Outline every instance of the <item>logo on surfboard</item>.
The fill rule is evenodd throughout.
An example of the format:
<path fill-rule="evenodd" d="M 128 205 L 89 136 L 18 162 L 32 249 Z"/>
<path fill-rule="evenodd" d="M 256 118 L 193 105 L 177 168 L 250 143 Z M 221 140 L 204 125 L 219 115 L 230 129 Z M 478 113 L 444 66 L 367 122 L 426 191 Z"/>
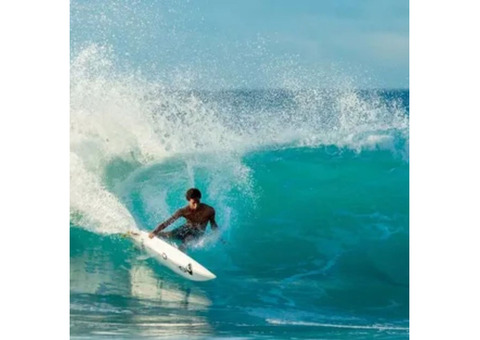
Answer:
<path fill-rule="evenodd" d="M 183 272 L 188 273 L 191 275 L 193 275 L 192 267 L 190 263 L 185 267 L 181 266 L 178 267 L 183 271 Z"/>

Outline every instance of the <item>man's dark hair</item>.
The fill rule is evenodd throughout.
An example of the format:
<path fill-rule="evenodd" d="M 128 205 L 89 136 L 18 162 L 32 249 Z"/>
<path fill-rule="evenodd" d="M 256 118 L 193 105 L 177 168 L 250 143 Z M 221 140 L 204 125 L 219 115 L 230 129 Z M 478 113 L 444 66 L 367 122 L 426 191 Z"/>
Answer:
<path fill-rule="evenodd" d="M 190 188 L 186 193 L 186 198 L 187 200 L 194 199 L 201 199 L 201 194 L 200 190 L 199 190 L 195 188 Z"/>

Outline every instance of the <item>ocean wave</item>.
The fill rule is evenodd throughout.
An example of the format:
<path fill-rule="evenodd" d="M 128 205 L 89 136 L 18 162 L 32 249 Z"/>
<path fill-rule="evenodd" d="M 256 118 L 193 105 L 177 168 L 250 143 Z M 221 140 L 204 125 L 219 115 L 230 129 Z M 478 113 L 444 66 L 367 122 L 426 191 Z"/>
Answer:
<path fill-rule="evenodd" d="M 209 169 L 215 176 L 217 184 L 209 187 L 212 195 L 231 190 L 238 180 L 243 181 L 242 190 L 251 190 L 250 177 L 251 170 L 242 160 L 243 156 L 257 150 L 271 150 L 301 147 L 333 146 L 361 152 L 365 150 L 386 150 L 408 161 L 408 112 L 400 99 L 392 97 L 387 100 L 375 91 L 366 93 L 355 89 L 329 90 L 287 88 L 280 90 L 210 92 L 190 89 L 175 90 L 164 84 L 147 80 L 139 73 L 119 65 L 110 46 L 91 44 L 80 50 L 71 59 L 71 131 L 70 135 L 71 183 L 71 221 L 101 233 L 114 233 L 136 228 L 137 223 L 120 201 L 116 187 L 134 171 L 147 165 L 158 164 L 183 155 L 185 169 L 201 168 L 206 156 L 218 165 Z M 189 173 L 189 184 L 194 185 L 196 173 Z M 222 178 L 220 186 L 217 178 Z"/>

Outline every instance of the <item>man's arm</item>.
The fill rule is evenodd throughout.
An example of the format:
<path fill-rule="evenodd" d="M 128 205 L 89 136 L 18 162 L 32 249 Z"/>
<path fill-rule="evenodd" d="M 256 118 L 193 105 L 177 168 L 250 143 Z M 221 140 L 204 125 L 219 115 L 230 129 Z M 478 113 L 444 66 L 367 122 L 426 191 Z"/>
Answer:
<path fill-rule="evenodd" d="M 212 208 L 213 212 L 211 216 L 209 222 L 210 220 L 210 225 L 212 230 L 214 231 L 218 231 L 218 226 L 215 220 L 215 210 L 213 209 Z"/>
<path fill-rule="evenodd" d="M 183 210 L 181 209 L 179 209 L 169 218 L 165 221 L 157 226 L 149 235 L 150 238 L 152 238 L 157 235 L 160 231 L 166 228 L 171 224 L 177 220 L 178 218 L 183 216 Z"/>
<path fill-rule="evenodd" d="M 209 221 L 210 221 L 210 224 L 212 231 L 217 232 L 218 232 L 218 226 L 215 219 L 215 210 L 213 210 L 213 213 Z M 226 244 L 226 241 L 222 238 L 220 238 L 220 241 L 224 244 Z"/>

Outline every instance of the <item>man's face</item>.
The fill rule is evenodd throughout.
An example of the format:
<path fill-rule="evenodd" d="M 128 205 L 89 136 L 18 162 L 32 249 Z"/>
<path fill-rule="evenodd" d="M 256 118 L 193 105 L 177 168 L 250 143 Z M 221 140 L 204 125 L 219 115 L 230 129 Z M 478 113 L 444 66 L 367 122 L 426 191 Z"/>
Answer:
<path fill-rule="evenodd" d="M 189 200 L 189 205 L 190 209 L 195 210 L 199 207 L 198 206 L 199 200 L 197 199 L 193 199 L 193 198 Z"/>

